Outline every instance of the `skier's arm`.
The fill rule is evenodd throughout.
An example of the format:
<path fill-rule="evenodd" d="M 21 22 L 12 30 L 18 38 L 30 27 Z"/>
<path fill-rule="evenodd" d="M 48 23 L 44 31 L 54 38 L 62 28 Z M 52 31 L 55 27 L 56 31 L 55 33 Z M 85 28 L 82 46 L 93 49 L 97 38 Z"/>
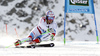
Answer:
<path fill-rule="evenodd" d="M 51 39 L 52 41 L 55 40 L 54 37 L 56 34 L 57 25 L 56 24 L 52 27 L 54 28 L 49 28 L 48 30 L 51 34 Z"/>

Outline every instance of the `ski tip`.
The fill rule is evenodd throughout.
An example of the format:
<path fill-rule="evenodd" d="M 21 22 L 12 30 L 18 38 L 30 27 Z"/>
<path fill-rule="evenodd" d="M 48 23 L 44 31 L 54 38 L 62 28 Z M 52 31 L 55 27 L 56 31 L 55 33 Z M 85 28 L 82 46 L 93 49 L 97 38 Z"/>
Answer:
<path fill-rule="evenodd" d="M 56 45 L 54 43 L 50 43 L 50 46 L 53 47 Z"/>

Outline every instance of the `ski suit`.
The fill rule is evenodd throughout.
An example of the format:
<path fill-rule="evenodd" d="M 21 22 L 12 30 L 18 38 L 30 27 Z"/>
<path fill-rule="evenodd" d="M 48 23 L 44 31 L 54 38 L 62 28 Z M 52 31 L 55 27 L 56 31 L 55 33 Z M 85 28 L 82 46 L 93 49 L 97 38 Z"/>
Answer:
<path fill-rule="evenodd" d="M 26 40 L 24 39 L 29 39 L 27 42 L 31 41 L 29 42 L 34 41 L 37 43 L 38 43 L 42 41 L 49 40 L 51 35 L 55 36 L 56 35 L 57 25 L 55 21 L 54 20 L 51 24 L 47 24 L 46 21 L 46 17 L 42 17 L 40 20 L 38 25 L 34 28 L 33 29 L 27 38 L 24 38 L 20 41 Z M 53 28 L 54 30 L 54 32 L 50 33 L 51 32 L 47 33 L 45 32 L 47 32 L 49 28 Z M 42 34 L 45 33 L 47 34 Z M 40 39 L 37 39 L 38 38 Z"/>

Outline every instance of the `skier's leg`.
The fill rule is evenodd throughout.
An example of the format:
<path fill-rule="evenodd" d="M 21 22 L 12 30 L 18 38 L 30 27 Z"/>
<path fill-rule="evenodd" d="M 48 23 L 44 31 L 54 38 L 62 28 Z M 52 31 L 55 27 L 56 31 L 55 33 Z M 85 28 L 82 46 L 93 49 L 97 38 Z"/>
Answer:
<path fill-rule="evenodd" d="M 41 39 L 39 38 L 37 38 L 35 39 L 28 44 L 34 44 L 42 42 L 41 41 Z"/>
<path fill-rule="evenodd" d="M 21 45 L 22 44 L 26 42 L 31 42 L 33 40 L 34 36 L 35 35 L 31 32 L 29 36 L 27 37 L 29 38 L 24 38 L 15 42 L 15 46 Z"/>
<path fill-rule="evenodd" d="M 41 41 L 40 37 L 41 35 L 38 29 L 37 28 L 37 27 L 32 31 L 34 35 L 34 38 L 33 38 L 30 36 L 28 37 L 32 39 L 32 41 L 28 44 L 34 44 L 42 42 Z"/>
<path fill-rule="evenodd" d="M 22 43 L 29 42 L 36 42 L 34 41 L 40 42 L 38 40 L 40 39 L 36 39 L 34 38 L 40 35 L 40 34 L 36 26 L 31 32 L 27 38 L 24 38 L 15 42 L 15 46 L 21 45 Z M 16 45 L 16 43 L 17 43 L 17 44 Z"/>
<path fill-rule="evenodd" d="M 33 41 L 33 42 L 38 43 L 42 42 L 43 41 L 47 41 L 49 38 L 50 34 L 48 33 L 49 34 L 40 35 L 34 38 Z"/>
<path fill-rule="evenodd" d="M 39 35 L 38 37 L 36 37 L 33 41 L 33 42 L 38 43 L 42 42 L 41 41 L 41 39 Z"/>

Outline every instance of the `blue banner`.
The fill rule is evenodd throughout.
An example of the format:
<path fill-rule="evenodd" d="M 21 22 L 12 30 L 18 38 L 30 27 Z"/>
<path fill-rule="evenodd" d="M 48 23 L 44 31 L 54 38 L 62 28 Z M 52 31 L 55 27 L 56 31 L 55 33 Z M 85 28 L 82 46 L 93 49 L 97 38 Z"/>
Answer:
<path fill-rule="evenodd" d="M 65 13 L 87 13 L 94 14 L 94 9 L 93 0 L 65 0 Z"/>

